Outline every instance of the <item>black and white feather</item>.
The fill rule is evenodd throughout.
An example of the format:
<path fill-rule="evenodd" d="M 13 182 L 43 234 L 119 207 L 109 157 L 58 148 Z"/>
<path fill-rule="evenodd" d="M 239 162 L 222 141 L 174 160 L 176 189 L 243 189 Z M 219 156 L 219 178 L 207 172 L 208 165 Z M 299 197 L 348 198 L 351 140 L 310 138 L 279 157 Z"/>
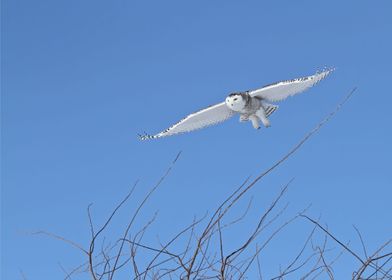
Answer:
<path fill-rule="evenodd" d="M 227 120 L 238 113 L 241 116 L 240 121 L 250 120 L 255 128 L 259 128 L 259 120 L 267 127 L 269 126 L 268 118 L 279 106 L 267 103 L 267 101 L 272 102 L 281 101 L 290 96 L 300 93 L 313 86 L 323 79 L 333 71 L 333 69 L 328 69 L 310 76 L 296 79 L 283 81 L 269 85 L 255 90 L 243 92 L 233 93 L 228 96 L 225 101 L 198 111 L 189 115 L 167 129 L 155 135 L 144 134 L 139 136 L 141 140 L 154 139 L 192 131 L 203 128 L 223 122 Z"/>
<path fill-rule="evenodd" d="M 225 102 L 218 103 L 220 104 L 213 105 L 189 115 L 167 129 L 155 135 L 149 135 L 147 134 L 143 135 L 139 135 L 142 140 L 152 139 L 157 138 L 188 132 L 223 122 L 233 116 L 235 112 L 231 110 L 226 106 Z"/>
<path fill-rule="evenodd" d="M 251 91 L 248 93 L 253 97 L 258 97 L 272 102 L 281 101 L 287 98 L 287 97 L 295 95 L 304 91 L 315 85 L 329 75 L 335 68 L 331 68 L 315 74 L 310 76 L 289 80 L 279 82 L 268 85 L 262 88 Z"/>

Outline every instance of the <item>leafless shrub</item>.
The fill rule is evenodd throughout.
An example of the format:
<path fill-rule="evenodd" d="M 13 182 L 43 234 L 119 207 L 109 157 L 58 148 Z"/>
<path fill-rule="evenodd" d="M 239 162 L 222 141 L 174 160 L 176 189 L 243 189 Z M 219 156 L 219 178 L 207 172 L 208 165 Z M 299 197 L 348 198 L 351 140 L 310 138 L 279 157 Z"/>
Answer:
<path fill-rule="evenodd" d="M 130 200 L 137 184 L 136 182 L 130 192 L 117 205 L 101 227 L 95 228 L 90 210 L 91 206 L 87 207 L 91 238 L 87 249 L 76 243 L 54 234 L 43 231 L 35 232 L 61 240 L 80 250 L 86 257 L 86 262 L 66 273 L 65 279 L 70 279 L 81 273 L 87 274 L 94 280 L 106 279 L 115 280 L 120 270 L 126 271 L 128 279 L 228 279 L 263 278 L 262 262 L 259 257 L 263 251 L 280 232 L 293 222 L 304 219 L 313 225 L 300 250 L 272 279 L 284 279 L 290 276 L 302 279 L 334 279 L 334 265 L 343 253 L 348 253 L 359 262 L 359 267 L 353 271 L 352 279 L 392 279 L 391 273 L 392 267 L 390 263 L 392 253 L 387 251 L 390 247 L 391 239 L 381 246 L 369 256 L 360 233 L 357 229 L 366 258 L 361 257 L 337 238 L 317 220 L 311 218 L 306 214 L 307 208 L 301 211 L 292 217 L 282 221 L 282 215 L 288 204 L 281 206 L 280 202 L 286 193 L 292 180 L 285 184 L 272 202 L 259 217 L 249 234 L 239 237 L 243 242 L 233 249 L 225 243 L 224 233 L 229 231 L 232 226 L 242 221 L 247 215 L 251 202 L 240 217 L 232 219 L 228 214 L 258 182 L 288 159 L 294 153 L 327 122 L 328 122 L 351 96 L 355 92 L 354 88 L 335 109 L 286 154 L 269 168 L 252 180 L 248 178 L 219 205 L 212 214 L 194 220 L 171 238 L 158 246 L 143 243 L 143 237 L 156 218 L 156 214 L 139 229 L 134 229 L 134 222 L 141 212 L 145 204 L 166 178 L 179 158 L 180 152 L 165 173 L 151 189 L 137 207 L 121 236 L 114 240 L 114 244 L 107 244 L 103 235 L 113 218 L 123 205 Z M 331 240 L 342 248 L 337 252 L 328 246 Z M 176 252 L 174 248 L 181 248 L 181 252 Z M 137 257 L 142 255 L 142 261 Z M 319 233 L 319 238 L 314 237 Z"/>

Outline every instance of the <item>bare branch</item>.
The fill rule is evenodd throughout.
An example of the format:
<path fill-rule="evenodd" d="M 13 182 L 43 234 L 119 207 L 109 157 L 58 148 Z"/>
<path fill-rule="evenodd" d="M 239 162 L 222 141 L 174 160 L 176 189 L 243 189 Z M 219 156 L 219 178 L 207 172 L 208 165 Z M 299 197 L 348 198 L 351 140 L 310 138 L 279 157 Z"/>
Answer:
<path fill-rule="evenodd" d="M 356 226 L 354 224 L 353 226 L 358 235 L 363 249 L 364 255 L 366 259 L 368 258 L 366 249 L 364 243 L 362 236 L 360 232 Z"/>
<path fill-rule="evenodd" d="M 33 235 L 45 235 L 55 239 L 57 239 L 64 242 L 69 244 L 74 247 L 86 254 L 88 254 L 88 251 L 86 250 L 80 245 L 59 235 L 42 230 L 40 230 L 38 231 L 30 233 Z"/>
<path fill-rule="evenodd" d="M 160 179 L 157 183 L 149 192 L 145 197 L 138 207 L 134 214 L 125 231 L 123 236 L 123 240 L 125 239 L 128 234 L 129 231 L 140 211 L 146 202 L 150 197 L 166 178 L 179 158 L 181 154 L 181 150 L 177 155 L 176 157 L 169 168 L 168 168 L 166 172 Z M 121 255 L 124 244 L 125 241 L 122 241 L 119 249 L 117 255 L 113 268 L 113 271 L 109 279 L 112 280 L 114 276 L 119 259 Z"/>

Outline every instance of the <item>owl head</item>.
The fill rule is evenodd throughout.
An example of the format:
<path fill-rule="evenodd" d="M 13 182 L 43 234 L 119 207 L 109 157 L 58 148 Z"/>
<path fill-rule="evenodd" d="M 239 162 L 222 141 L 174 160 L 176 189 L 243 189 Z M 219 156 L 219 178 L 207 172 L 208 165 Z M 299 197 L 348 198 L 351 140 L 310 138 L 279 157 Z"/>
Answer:
<path fill-rule="evenodd" d="M 236 93 L 232 93 L 226 98 L 225 102 L 226 104 L 231 110 L 236 111 L 240 111 L 244 109 L 250 98 L 249 94 L 245 93 L 237 92 Z"/>

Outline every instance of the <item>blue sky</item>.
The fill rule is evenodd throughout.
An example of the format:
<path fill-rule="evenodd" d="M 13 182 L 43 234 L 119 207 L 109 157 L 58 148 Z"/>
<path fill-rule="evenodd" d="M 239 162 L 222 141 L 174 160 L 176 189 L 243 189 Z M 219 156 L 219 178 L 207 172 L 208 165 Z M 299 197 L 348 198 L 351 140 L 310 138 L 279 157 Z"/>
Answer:
<path fill-rule="evenodd" d="M 148 203 L 138 222 L 141 226 L 159 209 L 157 221 L 150 229 L 146 242 L 155 243 L 157 234 L 163 240 L 189 223 L 193 218 L 213 209 L 249 175 L 255 176 L 284 154 L 330 111 L 354 86 L 358 87 L 357 93 L 336 116 L 296 154 L 252 191 L 254 206 L 248 221 L 256 220 L 259 208 L 265 209 L 284 183 L 295 177 L 285 200 L 291 204 L 286 213 L 291 216 L 311 203 L 310 216 L 321 218 L 337 236 L 360 252 L 361 247 L 352 225 L 357 225 L 371 252 L 392 234 L 391 133 L 391 91 L 388 84 L 392 76 L 391 1 L 85 1 L 14 0 L 2 1 L 1 136 L 2 149 L 1 228 L 1 279 L 21 279 L 20 270 L 30 279 L 59 279 L 64 275 L 57 263 L 71 268 L 83 260 L 79 252 L 60 242 L 27 234 L 40 228 L 62 235 L 87 246 L 89 235 L 86 206 L 93 201 L 93 216 L 101 223 L 116 203 L 124 196 L 135 181 L 140 179 L 134 202 L 140 199 L 158 179 L 178 152 L 183 152 L 172 173 Z M 233 119 L 219 126 L 191 133 L 150 142 L 139 142 L 135 134 L 141 132 L 157 133 L 189 113 L 223 100 L 232 91 L 252 89 L 277 81 L 309 75 L 325 66 L 333 66 L 338 69 L 327 79 L 306 93 L 286 101 L 271 118 L 272 128 L 254 131 L 249 124 Z M 268 253 L 266 273 L 271 276 L 289 251 L 294 253 L 310 225 L 304 221 L 289 228 L 274 245 L 275 250 Z M 346 255 L 335 271 L 339 279 L 348 278 L 356 263 Z M 246 224 L 226 234 L 229 245 L 251 229 Z M 125 208 L 115 222 L 118 227 L 124 226 L 131 208 Z M 232 215 L 242 213 L 245 200 Z"/>

